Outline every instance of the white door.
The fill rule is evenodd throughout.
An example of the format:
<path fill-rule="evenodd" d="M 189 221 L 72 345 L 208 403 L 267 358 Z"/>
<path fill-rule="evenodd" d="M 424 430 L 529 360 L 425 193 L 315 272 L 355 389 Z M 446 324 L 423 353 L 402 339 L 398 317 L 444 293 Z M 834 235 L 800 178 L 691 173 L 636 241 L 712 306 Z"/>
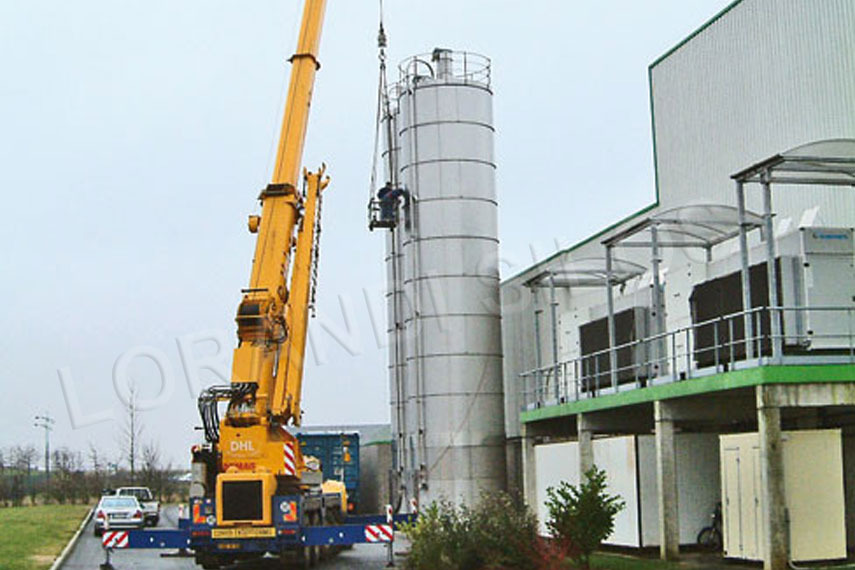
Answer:
<path fill-rule="evenodd" d="M 741 558 L 743 549 L 742 544 L 742 530 L 740 476 L 740 460 L 738 447 L 722 448 L 722 466 L 723 470 L 722 487 L 723 535 L 724 556 Z"/>

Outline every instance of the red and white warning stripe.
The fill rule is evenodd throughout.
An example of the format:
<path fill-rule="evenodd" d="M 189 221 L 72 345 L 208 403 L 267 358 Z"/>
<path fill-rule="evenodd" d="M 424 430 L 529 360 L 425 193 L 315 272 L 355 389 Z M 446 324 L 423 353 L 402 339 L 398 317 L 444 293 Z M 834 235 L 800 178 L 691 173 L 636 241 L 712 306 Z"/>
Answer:
<path fill-rule="evenodd" d="M 284 452 L 283 456 L 284 460 L 284 475 L 297 476 L 295 451 L 293 442 L 286 442 L 284 445 Z"/>
<path fill-rule="evenodd" d="M 113 531 L 105 530 L 102 535 L 102 546 L 105 548 L 128 548 L 128 531 Z"/>
<path fill-rule="evenodd" d="M 372 543 L 387 542 L 394 542 L 394 534 L 392 525 L 388 524 L 380 524 L 378 525 L 367 525 L 364 530 L 366 542 Z"/>

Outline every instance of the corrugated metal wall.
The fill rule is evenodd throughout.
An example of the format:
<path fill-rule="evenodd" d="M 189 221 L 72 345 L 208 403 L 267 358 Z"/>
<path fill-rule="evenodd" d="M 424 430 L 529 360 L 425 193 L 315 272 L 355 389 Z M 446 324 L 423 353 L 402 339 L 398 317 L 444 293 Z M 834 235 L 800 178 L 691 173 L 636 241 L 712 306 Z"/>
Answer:
<path fill-rule="evenodd" d="M 855 3 L 851 0 L 745 0 L 650 68 L 651 73 L 657 167 L 661 207 L 665 208 L 694 201 L 735 204 L 734 187 L 729 175 L 770 156 L 812 141 L 831 138 L 855 138 Z M 820 205 L 818 222 L 829 225 L 848 225 L 855 221 L 855 193 L 842 189 L 776 188 L 773 207 L 780 217 L 791 217 L 797 225 L 805 208 Z M 760 192 L 749 191 L 750 207 L 760 211 Z"/>

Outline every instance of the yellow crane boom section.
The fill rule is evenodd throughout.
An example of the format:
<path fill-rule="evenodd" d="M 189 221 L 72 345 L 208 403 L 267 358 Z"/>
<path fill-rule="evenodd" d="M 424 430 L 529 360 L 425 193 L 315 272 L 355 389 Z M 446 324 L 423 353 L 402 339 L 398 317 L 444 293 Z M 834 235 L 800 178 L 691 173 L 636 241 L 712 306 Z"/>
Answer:
<path fill-rule="evenodd" d="M 322 167 L 317 173 L 303 173 L 305 195 L 298 185 L 314 80 L 319 65 L 317 56 L 326 0 L 306 0 L 297 50 L 290 60 L 292 68 L 276 161 L 271 183 L 261 194 L 262 209 L 260 217 L 250 217 L 250 230 L 258 233 L 249 286 L 240 304 L 237 317 L 239 344 L 234 353 L 231 383 L 256 383 L 255 402 L 251 409 L 243 409 L 226 419 L 226 423 L 266 424 L 270 421 L 281 425 L 300 422 L 300 402 L 314 246 L 320 194 L 327 184 Z"/>

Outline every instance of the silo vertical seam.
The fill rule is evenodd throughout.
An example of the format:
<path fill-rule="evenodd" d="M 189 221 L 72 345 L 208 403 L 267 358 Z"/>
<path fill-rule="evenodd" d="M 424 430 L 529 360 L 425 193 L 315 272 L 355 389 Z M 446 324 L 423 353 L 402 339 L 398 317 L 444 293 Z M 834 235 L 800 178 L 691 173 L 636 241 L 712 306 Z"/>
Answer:
<path fill-rule="evenodd" d="M 417 351 L 416 366 L 419 451 L 419 470 L 421 481 L 420 488 L 427 485 L 428 480 L 425 411 L 425 395 L 423 363 L 424 343 L 423 321 L 421 317 L 421 283 L 414 279 L 416 337 Z M 415 266 L 414 277 L 421 274 L 421 226 L 420 205 L 417 203 L 414 209 L 416 227 L 413 256 Z M 419 153 L 418 136 L 418 129 L 412 129 L 412 140 L 414 147 L 414 157 L 417 162 Z M 417 88 L 414 84 L 412 103 L 414 125 L 417 121 Z M 420 166 L 416 163 L 414 171 L 414 183 L 416 187 L 417 201 L 420 194 L 419 187 L 419 174 Z"/>

